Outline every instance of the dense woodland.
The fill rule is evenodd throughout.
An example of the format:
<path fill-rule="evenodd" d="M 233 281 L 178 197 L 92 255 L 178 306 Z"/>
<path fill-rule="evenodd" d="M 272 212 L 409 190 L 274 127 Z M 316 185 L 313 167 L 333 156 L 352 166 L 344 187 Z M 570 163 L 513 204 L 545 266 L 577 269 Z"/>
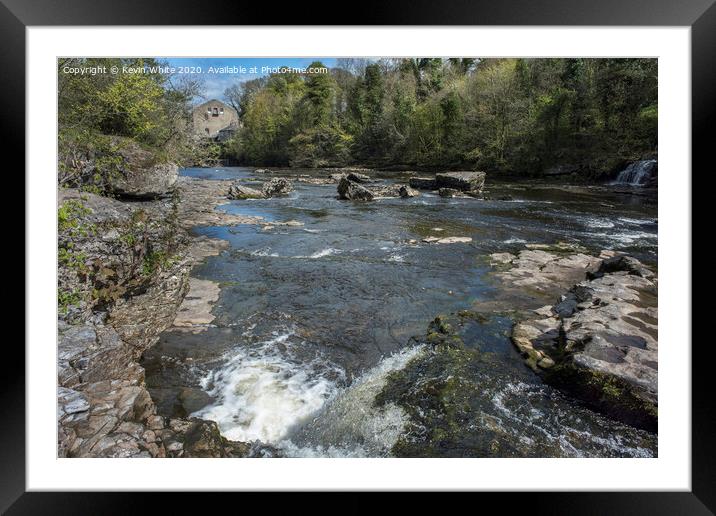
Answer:
<path fill-rule="evenodd" d="M 238 110 L 242 124 L 234 139 L 220 147 L 200 145 L 193 141 L 188 124 L 191 103 L 201 97 L 201 81 L 158 74 L 74 76 L 59 73 L 59 118 L 61 151 L 94 146 L 101 148 L 111 145 L 106 136 L 130 138 L 181 164 L 196 163 L 218 157 L 229 158 L 246 165 L 311 167 L 359 165 L 385 168 L 476 169 L 507 174 L 538 175 L 557 166 L 578 170 L 583 176 L 596 178 L 613 172 L 628 161 L 657 153 L 657 61 L 653 59 L 462 59 L 414 58 L 373 60 L 341 58 L 327 74 L 281 73 L 237 84 L 226 90 L 224 98 Z M 101 64 L 128 63 L 156 64 L 156 60 L 101 60 Z M 323 67 L 317 61 L 311 67 Z"/>
<path fill-rule="evenodd" d="M 244 127 L 230 150 L 242 163 L 271 165 L 320 166 L 360 163 L 380 167 L 473 168 L 510 173 L 536 174 L 556 165 L 573 165 L 595 173 L 607 171 L 626 159 L 635 159 L 657 150 L 657 61 L 652 59 L 386 59 L 376 62 L 343 58 L 329 74 L 305 76 L 282 74 L 250 81 L 227 90 L 225 95 L 239 110 Z"/>

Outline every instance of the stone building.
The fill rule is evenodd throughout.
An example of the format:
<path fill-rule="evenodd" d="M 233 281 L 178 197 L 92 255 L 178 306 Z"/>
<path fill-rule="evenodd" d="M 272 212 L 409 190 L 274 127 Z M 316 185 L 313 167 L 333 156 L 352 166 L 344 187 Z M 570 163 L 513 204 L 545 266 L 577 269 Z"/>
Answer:
<path fill-rule="evenodd" d="M 223 141 L 231 137 L 239 126 L 239 120 L 237 112 L 230 106 L 218 100 L 211 100 L 193 108 L 192 116 L 193 126 L 193 130 L 195 137 L 217 139 Z"/>

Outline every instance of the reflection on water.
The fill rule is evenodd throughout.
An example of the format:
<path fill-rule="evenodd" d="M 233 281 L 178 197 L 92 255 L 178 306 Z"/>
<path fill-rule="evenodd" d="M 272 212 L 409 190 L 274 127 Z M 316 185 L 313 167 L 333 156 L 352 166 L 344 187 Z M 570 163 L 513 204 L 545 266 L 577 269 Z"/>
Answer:
<path fill-rule="evenodd" d="M 229 240 L 230 250 L 209 259 L 193 273 L 222 284 L 221 296 L 214 310 L 216 327 L 199 334 L 167 332 L 145 358 L 148 386 L 165 415 L 192 414 L 217 421 L 227 437 L 240 440 L 259 439 L 282 447 L 287 455 L 384 455 L 390 452 L 386 443 L 403 428 L 404 417 L 397 406 L 388 405 L 377 413 L 370 400 L 381 375 L 408 362 L 390 357 L 404 356 L 413 336 L 423 335 L 434 315 L 469 308 L 474 302 L 489 300 L 495 288 L 486 275 L 491 270 L 485 257 L 492 252 L 516 252 L 529 243 L 574 242 L 594 252 L 604 249 L 623 250 L 654 266 L 657 259 L 657 208 L 655 196 L 626 194 L 606 186 L 583 187 L 488 182 L 486 197 L 504 200 L 445 199 L 427 193 L 413 199 L 384 199 L 366 204 L 336 200 L 335 185 L 322 186 L 296 182 L 291 197 L 233 202 L 220 209 L 277 222 L 295 220 L 303 225 L 265 227 L 257 225 L 197 228 L 198 233 Z M 526 369 L 508 340 L 512 319 L 501 315 L 472 328 L 468 342 L 498 357 L 485 399 L 475 399 L 474 414 L 481 413 L 479 403 L 495 405 L 495 399 L 522 406 L 510 410 L 521 417 L 543 401 L 545 415 L 534 423 L 556 439 L 564 438 L 563 421 L 555 414 L 574 410 L 569 400 L 556 396 Z M 593 432 L 594 439 L 611 440 L 610 431 L 619 430 L 622 447 L 626 455 L 650 455 L 639 437 L 630 449 L 628 430 L 581 408 L 579 432 Z M 183 174 L 196 177 L 253 181 L 251 169 L 222 168 L 214 169 L 186 169 Z M 363 424 L 386 433 L 380 446 L 358 422 L 348 423 L 348 414 L 364 414 Z M 472 242 L 451 244 L 423 243 L 424 237 L 472 237 Z M 510 385 L 531 385 L 528 396 L 509 397 Z M 544 445 L 544 457 L 555 452 Z M 306 171 L 293 171 L 289 174 L 312 174 Z"/>

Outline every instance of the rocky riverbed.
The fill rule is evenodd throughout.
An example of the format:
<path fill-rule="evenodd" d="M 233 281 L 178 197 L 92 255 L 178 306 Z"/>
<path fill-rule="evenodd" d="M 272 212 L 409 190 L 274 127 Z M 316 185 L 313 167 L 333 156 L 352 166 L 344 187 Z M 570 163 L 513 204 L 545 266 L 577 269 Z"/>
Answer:
<path fill-rule="evenodd" d="M 442 193 L 435 179 L 410 176 L 392 179 L 362 169 L 329 173 L 222 169 L 186 169 L 163 197 L 126 202 L 67 189 L 60 191 L 59 455 L 72 457 L 427 456 L 655 456 L 656 452 L 656 221 L 648 198 L 639 200 L 603 189 L 511 184 L 493 186 L 482 177 L 462 176 L 450 196 Z M 351 185 L 368 189 L 373 203 L 341 199 L 340 185 L 352 174 Z M 254 198 L 235 195 L 246 188 L 258 193 Z M 401 187 L 416 189 L 415 195 L 400 195 Z"/>

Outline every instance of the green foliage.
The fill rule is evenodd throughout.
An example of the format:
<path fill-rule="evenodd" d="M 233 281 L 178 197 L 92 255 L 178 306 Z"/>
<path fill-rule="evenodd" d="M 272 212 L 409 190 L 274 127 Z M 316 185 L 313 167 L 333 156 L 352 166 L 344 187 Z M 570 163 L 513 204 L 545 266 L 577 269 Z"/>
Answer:
<path fill-rule="evenodd" d="M 92 210 L 83 205 L 80 200 L 71 199 L 64 202 L 58 209 L 58 230 L 63 233 L 67 234 L 71 237 L 87 237 L 94 233 L 96 229 L 92 223 L 83 222 L 82 218 L 92 213 Z"/>
<path fill-rule="evenodd" d="M 373 61 L 343 59 L 330 74 L 301 76 L 288 73 L 245 84 L 239 99 L 243 129 L 227 151 L 245 163 L 318 167 L 355 163 L 377 166 L 401 165 L 431 168 L 463 168 L 522 174 L 537 174 L 555 165 L 569 164 L 591 173 L 657 150 L 657 65 L 654 59 L 462 59 L 414 58 Z"/>
<path fill-rule="evenodd" d="M 159 270 L 171 267 L 172 261 L 165 251 L 151 251 L 145 255 L 142 265 L 142 274 L 145 276 L 150 276 Z"/>
<path fill-rule="evenodd" d="M 70 307 L 74 306 L 80 303 L 82 299 L 80 294 L 75 290 L 66 290 L 58 288 L 57 294 L 58 300 L 58 309 L 60 314 L 64 315 L 68 313 Z"/>
<path fill-rule="evenodd" d="M 59 59 L 58 66 L 59 178 L 62 185 L 82 188 L 91 193 L 108 194 L 107 184 L 120 165 L 116 146 L 131 143 L 137 143 L 155 156 L 158 161 L 185 162 L 196 151 L 190 131 L 190 101 L 198 93 L 199 83 L 184 77 L 172 77 L 158 71 L 156 67 L 163 64 L 154 59 L 90 58 Z M 143 67 L 144 73 L 127 73 L 70 74 L 62 71 L 67 67 L 93 67 L 135 69 Z"/>

